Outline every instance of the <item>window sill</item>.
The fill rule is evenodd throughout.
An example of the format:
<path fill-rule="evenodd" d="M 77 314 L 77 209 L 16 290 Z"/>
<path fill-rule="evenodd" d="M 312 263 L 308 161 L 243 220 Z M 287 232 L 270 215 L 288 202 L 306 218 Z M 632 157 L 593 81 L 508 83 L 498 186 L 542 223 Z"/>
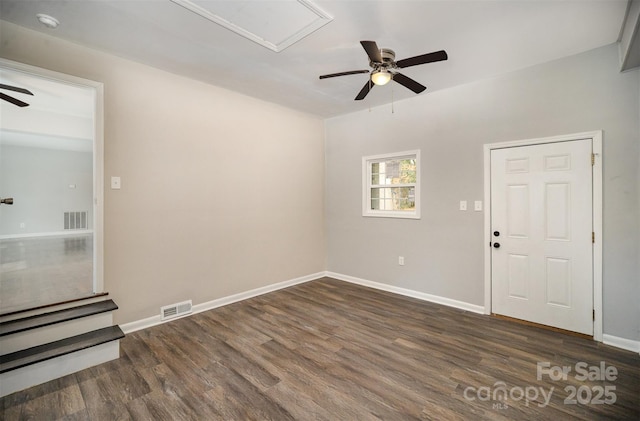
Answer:
<path fill-rule="evenodd" d="M 361 215 L 364 217 L 386 218 L 407 219 L 419 219 L 421 218 L 418 213 L 398 212 L 385 211 L 383 212 L 366 212 Z"/>

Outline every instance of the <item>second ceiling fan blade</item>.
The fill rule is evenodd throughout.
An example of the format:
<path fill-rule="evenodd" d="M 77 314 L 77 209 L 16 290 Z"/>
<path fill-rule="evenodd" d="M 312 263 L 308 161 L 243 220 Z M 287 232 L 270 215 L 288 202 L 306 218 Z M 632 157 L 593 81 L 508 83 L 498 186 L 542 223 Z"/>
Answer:
<path fill-rule="evenodd" d="M 0 92 L 0 99 L 4 100 L 20 107 L 24 107 L 29 106 L 29 104 Z"/>
<path fill-rule="evenodd" d="M 393 76 L 393 80 L 398 83 L 402 85 L 416 93 L 420 93 L 427 89 L 426 87 L 414 80 L 404 75 L 396 72 Z"/>
<path fill-rule="evenodd" d="M 445 50 L 438 51 L 404 59 L 397 61 L 396 64 L 398 68 L 404 68 L 417 65 L 440 61 L 446 60 L 449 58 Z"/>
<path fill-rule="evenodd" d="M 32 95 L 33 95 L 33 93 L 27 89 L 13 86 L 4 84 L 0 84 L 0 89 L 10 90 L 13 91 L 25 94 Z"/>
<path fill-rule="evenodd" d="M 368 80 L 367 82 L 355 98 L 355 100 L 363 100 L 367 95 L 374 85 L 371 81 L 372 80 Z"/>
<path fill-rule="evenodd" d="M 370 73 L 370 71 L 368 70 L 355 70 L 353 71 L 349 71 L 336 73 L 324 75 L 319 76 L 320 79 L 330 78 L 335 77 L 349 75 L 366 73 Z"/>
<path fill-rule="evenodd" d="M 360 41 L 367 54 L 372 62 L 378 63 L 382 63 L 383 61 L 380 51 L 375 41 Z"/>

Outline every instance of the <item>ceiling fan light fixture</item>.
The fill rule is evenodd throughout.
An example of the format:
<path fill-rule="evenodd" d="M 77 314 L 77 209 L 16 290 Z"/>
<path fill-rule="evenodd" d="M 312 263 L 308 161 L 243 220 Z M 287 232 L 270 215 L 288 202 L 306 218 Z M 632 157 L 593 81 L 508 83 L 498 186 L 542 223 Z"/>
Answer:
<path fill-rule="evenodd" d="M 381 86 L 386 84 L 391 80 L 392 76 L 392 74 L 386 70 L 379 70 L 372 73 L 371 78 L 372 82 L 376 85 L 377 85 Z"/>
<path fill-rule="evenodd" d="M 38 21 L 48 28 L 55 29 L 60 23 L 57 19 L 49 15 L 40 13 L 36 15 Z"/>
<path fill-rule="evenodd" d="M 397 71 L 397 69 L 446 60 L 448 59 L 447 53 L 443 50 L 395 61 L 395 51 L 388 49 L 379 49 L 375 41 L 359 41 L 367 54 L 369 61 L 369 66 L 374 70 L 355 70 L 324 75 L 318 77 L 321 79 L 364 73 L 369 73 L 370 77 L 365 84 L 354 100 L 358 101 L 364 99 L 373 87 L 374 85 L 385 85 L 392 79 L 397 83 L 418 94 L 426 90 L 425 86 Z"/>

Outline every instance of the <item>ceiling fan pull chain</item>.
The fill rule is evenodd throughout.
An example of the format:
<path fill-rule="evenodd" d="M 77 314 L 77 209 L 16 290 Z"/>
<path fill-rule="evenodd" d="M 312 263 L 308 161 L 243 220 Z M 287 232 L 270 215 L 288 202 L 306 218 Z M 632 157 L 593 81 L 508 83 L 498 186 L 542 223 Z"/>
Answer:
<path fill-rule="evenodd" d="M 395 111 L 394 110 L 394 90 L 392 87 L 391 93 L 391 97 L 392 101 L 391 102 L 391 112 L 393 115 Z"/>

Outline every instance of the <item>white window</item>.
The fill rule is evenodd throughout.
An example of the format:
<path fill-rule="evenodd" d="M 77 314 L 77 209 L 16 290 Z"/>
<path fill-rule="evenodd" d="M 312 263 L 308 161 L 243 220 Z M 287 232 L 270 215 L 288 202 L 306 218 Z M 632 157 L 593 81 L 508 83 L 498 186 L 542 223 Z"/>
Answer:
<path fill-rule="evenodd" d="M 420 150 L 397 153 L 363 157 L 362 161 L 363 169 L 363 216 L 409 218 L 420 219 L 420 191 L 419 187 L 420 173 L 419 167 L 420 159 Z"/>

